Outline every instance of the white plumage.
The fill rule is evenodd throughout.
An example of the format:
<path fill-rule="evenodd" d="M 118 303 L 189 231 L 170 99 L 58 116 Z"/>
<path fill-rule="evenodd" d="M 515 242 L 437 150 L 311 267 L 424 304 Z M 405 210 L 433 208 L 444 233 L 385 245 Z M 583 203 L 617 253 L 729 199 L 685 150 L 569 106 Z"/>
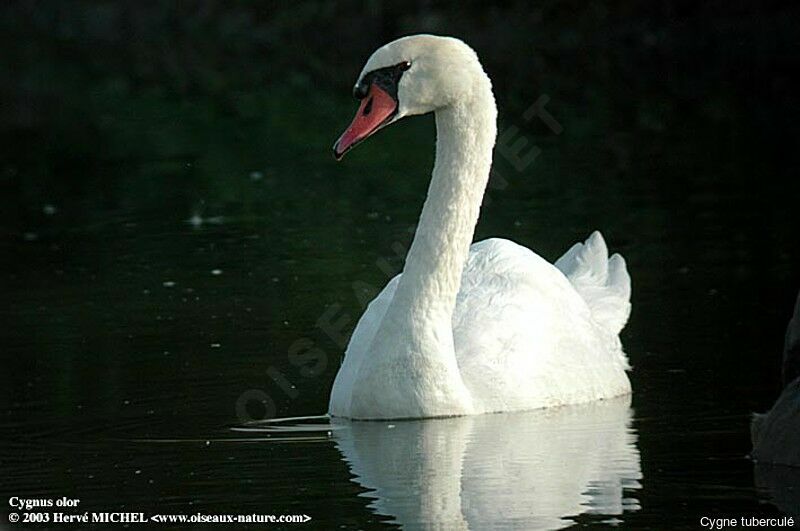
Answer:
<path fill-rule="evenodd" d="M 331 415 L 363 419 L 432 417 L 534 409 L 604 399 L 629 393 L 628 364 L 617 335 L 629 316 L 630 279 L 621 255 L 609 256 L 599 231 L 572 247 L 554 266 L 523 246 L 504 239 L 491 239 L 470 245 L 488 178 L 496 132 L 496 111 L 490 83 L 472 49 L 456 39 L 416 35 L 395 41 L 375 52 L 360 75 L 407 60 L 412 65 L 399 82 L 399 116 L 435 111 L 437 128 L 436 161 L 427 197 L 403 273 L 393 279 L 368 307 L 354 331 L 332 391 L 329 410 Z"/>

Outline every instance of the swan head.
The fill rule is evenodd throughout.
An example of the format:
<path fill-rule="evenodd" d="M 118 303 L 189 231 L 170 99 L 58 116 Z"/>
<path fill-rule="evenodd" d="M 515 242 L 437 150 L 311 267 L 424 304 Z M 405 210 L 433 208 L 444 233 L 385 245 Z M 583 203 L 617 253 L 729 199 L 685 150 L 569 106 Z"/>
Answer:
<path fill-rule="evenodd" d="M 488 77 L 484 74 L 476 53 L 466 44 L 456 38 L 428 35 L 415 35 L 397 39 L 376 50 L 367 61 L 358 78 L 352 93 L 361 103 L 351 124 L 334 144 L 334 156 L 338 161 L 353 147 L 382 128 L 407 116 L 425 114 L 451 105 L 455 102 L 469 98 L 476 85 L 488 83 Z"/>

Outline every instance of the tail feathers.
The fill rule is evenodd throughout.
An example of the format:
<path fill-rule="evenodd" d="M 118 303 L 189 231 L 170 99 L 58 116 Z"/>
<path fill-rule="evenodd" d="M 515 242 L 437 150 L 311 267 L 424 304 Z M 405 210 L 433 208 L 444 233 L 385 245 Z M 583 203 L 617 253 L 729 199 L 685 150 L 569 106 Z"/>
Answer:
<path fill-rule="evenodd" d="M 630 312 L 630 303 L 631 285 L 624 258 L 620 254 L 615 254 L 609 258 L 606 244 L 600 232 L 594 231 L 584 243 L 576 243 L 560 258 L 556 261 L 555 266 L 564 273 L 588 305 L 596 322 L 614 334 L 618 334 L 627 322 Z"/>

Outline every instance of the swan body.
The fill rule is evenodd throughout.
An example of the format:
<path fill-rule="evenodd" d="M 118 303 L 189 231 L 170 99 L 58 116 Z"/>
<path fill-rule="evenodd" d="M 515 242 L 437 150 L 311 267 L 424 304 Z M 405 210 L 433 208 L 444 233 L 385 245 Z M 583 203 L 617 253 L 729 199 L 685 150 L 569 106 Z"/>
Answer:
<path fill-rule="evenodd" d="M 754 448 L 752 454 L 753 459 L 760 464 L 786 465 L 800 468 L 800 294 L 798 294 L 793 316 L 787 328 L 783 360 L 783 373 L 785 388 L 770 411 L 764 414 L 755 414 L 751 426 L 751 434 Z"/>
<path fill-rule="evenodd" d="M 517 243 L 495 238 L 470 245 L 491 166 L 491 156 L 496 134 L 496 109 L 490 83 L 473 50 L 458 39 L 421 35 L 399 39 L 377 50 L 365 65 L 354 90 L 363 100 L 356 118 L 334 147 L 337 157 L 380 128 L 407 115 L 435 112 L 437 131 L 436 160 L 427 197 L 404 268 L 369 305 L 353 333 L 330 395 L 330 415 L 358 419 L 417 418 L 526 410 L 594 401 L 630 393 L 626 359 L 618 335 L 629 315 L 630 279 L 621 255 L 609 256 L 603 237 L 596 231 L 583 243 L 576 244 L 553 265 Z"/>

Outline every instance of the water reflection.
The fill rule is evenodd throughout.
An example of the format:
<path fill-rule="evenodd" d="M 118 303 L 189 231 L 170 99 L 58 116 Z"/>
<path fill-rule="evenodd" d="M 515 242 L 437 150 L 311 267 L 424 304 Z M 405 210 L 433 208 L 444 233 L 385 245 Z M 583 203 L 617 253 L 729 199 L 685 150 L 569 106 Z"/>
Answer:
<path fill-rule="evenodd" d="M 378 514 L 389 516 L 406 528 L 469 529 L 505 528 L 522 529 L 555 529 L 574 524 L 569 518 L 586 513 L 618 515 L 639 509 L 638 501 L 631 496 L 640 488 L 641 470 L 635 434 L 631 427 L 630 397 L 599 403 L 530 412 L 414 421 L 352 423 L 339 420 L 333 433 L 338 447 L 359 484 L 372 491 L 367 495 L 375 499 L 369 506 Z"/>

